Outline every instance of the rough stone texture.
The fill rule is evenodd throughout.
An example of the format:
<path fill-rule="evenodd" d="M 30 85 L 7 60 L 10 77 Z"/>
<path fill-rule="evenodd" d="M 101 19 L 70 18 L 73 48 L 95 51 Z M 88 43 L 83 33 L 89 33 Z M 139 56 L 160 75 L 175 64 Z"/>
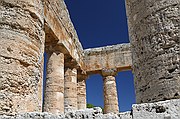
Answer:
<path fill-rule="evenodd" d="M 130 36 L 131 40 L 132 56 L 134 77 L 137 103 L 152 102 L 176 98 L 180 98 L 180 23 L 180 0 L 157 0 L 159 1 L 153 0 L 127 0 L 126 3 Z"/>
<path fill-rule="evenodd" d="M 57 40 L 57 44 L 59 47 L 59 49 L 65 49 L 65 54 L 69 54 L 72 58 L 76 60 L 80 67 L 84 68 L 83 55 L 83 49 L 81 43 L 80 43 L 76 32 L 70 18 L 69 13 L 66 6 L 64 2 L 64 0 L 45 0 L 44 3 L 44 8 L 45 20 L 47 24 L 47 27 L 45 27 L 45 30 L 50 29 Z M 51 42 L 50 40 L 49 42 Z"/>
<path fill-rule="evenodd" d="M 46 85 L 44 99 L 44 106 L 43 111 L 55 114 L 64 113 L 64 55 L 65 54 L 56 52 L 58 53 L 52 52 L 54 53 L 49 54 L 50 56 L 47 64 L 47 68 Z"/>
<path fill-rule="evenodd" d="M 87 72 L 88 73 L 92 74 L 97 73 L 101 73 L 101 70 L 105 68 L 109 69 L 113 68 L 117 68 L 118 71 L 127 70 L 131 70 L 132 60 L 131 62 L 131 57 L 130 44 L 118 44 L 120 45 L 115 45 L 103 47 L 98 48 L 86 49 L 84 51 L 84 61 L 86 68 L 85 68 Z"/>
<path fill-rule="evenodd" d="M 96 107 L 92 109 L 79 110 L 66 113 L 67 114 L 55 115 L 51 114 L 46 112 L 42 113 L 37 112 L 20 114 L 14 116 L 0 115 L 0 119 L 180 119 L 180 99 L 173 99 L 175 100 L 170 100 L 154 103 L 135 104 L 134 104 L 131 112 L 126 112 L 115 114 L 111 113 L 105 114 L 103 116 L 101 108 Z"/>
<path fill-rule="evenodd" d="M 86 79 L 89 77 L 87 75 L 83 74 L 79 75 L 78 76 L 77 91 L 77 100 L 78 110 L 82 109 L 86 109 Z"/>
<path fill-rule="evenodd" d="M 43 26 L 44 22 L 43 17 L 43 8 L 41 0 L 0 0 L 0 114 L 4 114 L 9 115 L 14 114 L 17 112 L 26 112 L 41 111 L 42 97 L 41 89 L 38 89 L 38 87 L 41 88 L 43 65 L 44 41 L 44 35 Z"/>
<path fill-rule="evenodd" d="M 117 73 L 117 71 L 113 69 L 106 69 L 102 70 L 103 81 L 104 83 L 103 82 L 104 94 L 104 113 L 111 113 L 111 112 L 115 113 L 119 113 L 118 100 L 116 85 L 116 82 L 115 77 Z"/>
<path fill-rule="evenodd" d="M 115 114 L 109 114 L 111 113 L 103 115 L 102 112 L 101 108 L 96 107 L 92 109 L 90 109 L 80 110 L 72 112 L 67 113 L 64 115 L 54 115 L 47 113 L 43 112 L 45 113 L 37 113 L 39 112 L 30 113 L 20 114 L 13 117 L 7 116 L 3 115 L 5 116 L 0 116 L 0 119 L 132 119 L 132 114 L 131 116 L 129 112 L 125 113 Z"/>
<path fill-rule="evenodd" d="M 126 112 L 124 112 L 117 114 L 120 118 L 121 119 L 133 119 L 132 112 L 128 111 Z"/>
<path fill-rule="evenodd" d="M 65 75 L 64 90 L 64 105 L 65 113 L 69 112 L 70 111 L 77 110 L 77 69 L 75 68 L 69 67 L 68 69 L 66 66 L 65 71 Z"/>
<path fill-rule="evenodd" d="M 133 119 L 180 119 L 180 99 L 176 100 L 175 99 L 173 100 L 169 100 L 161 102 L 153 103 L 138 104 L 134 104 L 132 109 L 133 111 Z"/>
<path fill-rule="evenodd" d="M 180 28 L 179 30 L 180 17 L 179 0 L 126 0 L 130 36 L 131 38 L 131 44 L 123 44 L 97 48 L 87 49 L 83 52 L 83 49 L 78 39 L 77 34 L 70 19 L 64 0 L 0 0 L 0 114 L 11 115 L 17 113 L 21 113 L 37 111 L 41 111 L 42 103 L 42 82 L 44 43 L 46 50 L 54 52 L 49 61 L 48 68 L 44 110 L 56 114 L 64 111 L 64 104 L 67 115 L 55 116 L 51 115 L 46 118 L 93 118 L 114 119 L 119 118 L 123 119 L 136 118 L 162 118 L 167 119 L 179 117 L 179 100 L 167 101 L 156 109 L 151 106 L 160 104 L 147 104 L 134 106 L 133 118 L 131 113 L 101 115 L 98 110 L 85 111 L 68 112 L 80 108 L 85 108 L 85 82 L 78 80 L 78 91 L 77 88 L 77 71 L 87 72 L 87 74 L 93 74 L 98 73 L 104 75 L 105 112 L 118 112 L 118 105 L 115 79 L 113 69 L 117 69 L 117 71 L 127 70 L 131 69 L 133 59 L 133 71 L 135 75 L 135 82 L 137 103 L 152 102 L 176 98 L 180 98 Z M 18 118 L 27 118 L 41 118 L 40 115 L 50 115 L 45 113 L 30 113 L 32 114 L 18 115 Z M 164 105 L 167 105 L 168 109 L 165 109 L 165 114 L 159 114 L 159 110 L 164 112 Z M 64 75 L 64 64 L 65 66 L 65 83 L 63 83 Z M 65 99 L 63 101 L 63 86 L 65 87 L 64 96 Z M 62 61 L 64 54 L 66 57 L 66 62 Z M 153 112 L 147 112 L 149 108 Z M 67 62 L 71 60 L 73 63 Z M 157 111 L 155 114 L 154 109 Z M 132 50 L 132 59 L 131 57 Z"/>

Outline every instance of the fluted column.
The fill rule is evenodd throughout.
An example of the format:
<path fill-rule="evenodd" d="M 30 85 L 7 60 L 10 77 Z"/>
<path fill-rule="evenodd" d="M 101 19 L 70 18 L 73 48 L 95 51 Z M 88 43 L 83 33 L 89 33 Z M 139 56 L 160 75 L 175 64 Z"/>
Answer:
<path fill-rule="evenodd" d="M 86 78 L 87 80 L 88 76 L 84 74 L 79 74 L 78 76 L 77 91 L 77 101 L 78 109 L 86 109 Z"/>
<path fill-rule="evenodd" d="M 103 72 L 102 73 L 104 84 L 103 82 L 104 86 L 103 84 L 104 92 L 104 113 L 117 113 L 119 112 L 118 101 L 117 91 L 116 86 L 116 82 L 115 77 L 117 73 L 115 69 L 105 69 L 101 71 Z"/>
<path fill-rule="evenodd" d="M 64 54 L 62 53 L 57 53 L 53 52 L 50 56 L 47 65 L 47 69 L 46 86 L 45 92 L 44 105 L 44 110 L 45 112 L 49 112 L 55 114 L 63 113 L 64 111 Z"/>
<path fill-rule="evenodd" d="M 64 105 L 65 113 L 66 113 L 73 110 L 77 110 L 77 69 L 72 67 L 66 67 L 65 70 L 65 76 L 64 91 Z"/>

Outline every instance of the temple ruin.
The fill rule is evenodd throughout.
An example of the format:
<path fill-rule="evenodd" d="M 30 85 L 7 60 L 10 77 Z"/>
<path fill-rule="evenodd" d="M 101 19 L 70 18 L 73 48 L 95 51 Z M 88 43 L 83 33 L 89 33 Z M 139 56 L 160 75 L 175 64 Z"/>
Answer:
<path fill-rule="evenodd" d="M 140 118 L 136 112 L 142 109 L 137 104 L 145 103 L 158 103 L 158 101 L 166 101 L 171 100 L 166 105 L 177 105 L 173 108 L 172 116 L 163 119 L 176 119 L 180 118 L 180 59 L 180 8 L 180 0 L 126 0 L 126 9 L 128 18 L 129 34 L 131 40 L 129 44 L 121 44 L 97 48 L 88 49 L 84 49 L 79 41 L 77 34 L 72 23 L 66 6 L 63 0 L 0 0 L 0 88 L 0 115 L 14 115 L 18 113 L 37 112 L 46 112 L 54 114 L 58 114 L 67 113 L 75 110 L 86 109 L 86 80 L 90 74 L 101 74 L 104 84 L 104 109 L 105 113 L 119 113 L 117 92 L 116 89 L 116 81 L 115 77 L 118 72 L 129 70 L 133 70 L 137 103 L 134 107 L 134 111 L 137 115 L 132 119 L 143 119 L 147 116 Z M 43 92 L 43 76 L 44 52 L 46 52 L 48 57 L 47 65 L 46 84 L 44 96 L 44 102 L 42 98 Z"/>

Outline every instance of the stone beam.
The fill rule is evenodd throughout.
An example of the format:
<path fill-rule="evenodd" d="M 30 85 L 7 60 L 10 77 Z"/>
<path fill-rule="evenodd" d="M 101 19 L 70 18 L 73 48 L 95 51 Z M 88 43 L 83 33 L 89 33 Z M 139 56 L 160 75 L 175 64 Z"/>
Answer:
<path fill-rule="evenodd" d="M 70 17 L 68 11 L 64 2 L 64 0 L 45 0 L 44 5 L 44 12 L 46 25 L 45 28 L 46 35 L 47 34 L 52 31 L 51 35 L 54 35 L 54 39 L 56 40 L 57 49 L 58 48 L 62 50 L 63 49 L 65 55 L 67 54 L 71 56 L 79 65 L 81 67 L 83 67 L 83 59 L 82 61 L 83 49 L 81 44 L 79 41 L 77 34 L 73 25 L 70 19 Z M 53 41 L 46 41 L 49 43 L 55 42 Z"/>
<path fill-rule="evenodd" d="M 119 71 L 126 70 L 131 70 L 132 60 L 131 62 L 131 57 L 130 44 L 118 44 L 120 45 L 115 45 L 103 47 L 97 48 L 88 49 L 84 50 L 84 56 L 85 68 L 88 74 L 97 73 L 101 73 L 100 71 L 105 68 L 108 69 L 116 68 L 118 72 Z"/>

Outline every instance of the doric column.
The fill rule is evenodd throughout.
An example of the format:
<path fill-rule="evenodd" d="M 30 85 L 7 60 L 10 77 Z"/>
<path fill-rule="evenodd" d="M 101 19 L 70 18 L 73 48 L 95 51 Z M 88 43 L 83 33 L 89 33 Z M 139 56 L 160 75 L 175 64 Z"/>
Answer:
<path fill-rule="evenodd" d="M 42 81 L 43 73 L 42 74 L 43 65 L 44 43 L 45 37 L 43 28 L 44 24 L 43 5 L 42 0 L 0 0 L 0 115 L 4 114 L 8 115 L 9 114 L 22 113 L 27 112 L 40 111 L 42 106 L 41 97 L 38 91 L 38 85 Z"/>
<path fill-rule="evenodd" d="M 88 76 L 84 74 L 78 74 L 78 78 L 77 89 L 77 101 L 78 109 L 86 109 L 86 78 L 87 80 Z"/>
<path fill-rule="evenodd" d="M 118 72 L 114 69 L 103 69 L 102 72 L 103 79 L 104 83 L 103 82 L 104 86 L 103 84 L 104 92 L 104 113 L 119 113 L 118 100 L 116 85 L 116 82 L 115 77 L 117 73 Z"/>
<path fill-rule="evenodd" d="M 66 67 L 65 70 L 65 76 L 64 91 L 64 105 L 65 113 L 66 113 L 73 110 L 77 110 L 77 69 L 72 67 Z"/>
<path fill-rule="evenodd" d="M 44 112 L 49 112 L 55 114 L 65 113 L 64 112 L 64 55 L 63 53 L 59 53 L 53 52 L 49 57 L 49 59 L 47 65 L 47 69 L 46 84 L 44 100 Z"/>
<path fill-rule="evenodd" d="M 128 19 L 129 31 L 131 42 L 132 55 L 134 79 L 135 83 L 136 97 L 137 103 L 153 102 L 177 98 L 180 98 L 180 54 L 179 56 L 180 48 L 180 34 L 179 30 L 180 16 L 180 10 L 179 8 L 180 4 L 180 0 L 126 0 L 126 6 Z"/>

